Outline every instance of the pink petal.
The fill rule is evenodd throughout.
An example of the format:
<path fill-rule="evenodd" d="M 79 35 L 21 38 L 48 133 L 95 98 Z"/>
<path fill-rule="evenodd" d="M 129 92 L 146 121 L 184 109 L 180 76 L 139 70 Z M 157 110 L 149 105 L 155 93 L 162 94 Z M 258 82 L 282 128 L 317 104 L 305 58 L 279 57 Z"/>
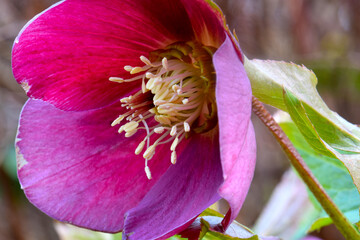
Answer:
<path fill-rule="evenodd" d="M 180 0 L 127 0 L 115 1 L 111 0 L 95 1 L 84 1 L 68 0 L 57 4 L 40 14 L 30 21 L 16 39 L 13 49 L 13 68 L 14 76 L 32 98 L 41 99 L 65 110 L 84 110 L 102 107 L 110 104 L 132 91 L 135 86 L 140 86 L 139 82 L 124 84 L 113 83 L 109 81 L 109 77 L 130 77 L 122 68 L 126 65 L 143 65 L 138 58 L 142 55 L 147 56 L 150 51 L 163 47 L 175 41 L 192 39 L 194 35 L 188 16 Z"/>
<path fill-rule="evenodd" d="M 251 87 L 243 65 L 237 53 L 231 40 L 228 36 L 223 44 L 214 55 L 213 60 L 217 76 L 216 94 L 218 110 L 218 115 L 220 134 L 220 152 L 223 172 L 224 182 L 219 190 L 219 194 L 229 202 L 231 208 L 228 213 L 223 222 L 225 229 L 231 221 L 235 219 L 244 201 L 251 183 L 255 166 L 256 154 L 256 145 L 253 127 L 250 121 L 251 111 Z"/>
<path fill-rule="evenodd" d="M 128 212 L 125 222 L 123 236 L 125 235 L 127 239 L 145 240 L 152 239 L 164 239 L 170 233 L 174 234 L 174 230 L 180 231 L 184 229 L 191 223 L 194 218 L 219 198 L 217 190 L 222 182 L 222 173 L 219 158 L 218 135 L 214 131 L 206 135 L 192 135 L 186 148 L 178 157 L 178 162 L 167 171 L 142 200 L 139 205 Z"/>
<path fill-rule="evenodd" d="M 199 0 L 182 0 L 190 19 L 193 28 L 196 36 L 197 40 L 205 45 L 210 46 L 219 47 L 224 40 L 226 35 L 225 32 L 225 19 L 221 11 L 212 1 L 210 6 L 209 1 Z"/>
<path fill-rule="evenodd" d="M 157 148 L 157 153 L 149 164 L 152 172 L 153 180 L 148 180 L 144 171 L 144 159 L 134 154 L 135 149 L 144 136 L 141 132 L 128 139 L 117 133 L 117 128 L 109 126 L 118 115 L 121 107 L 115 105 L 99 110 L 80 112 L 70 112 L 62 111 L 47 103 L 40 100 L 29 100 L 22 111 L 17 143 L 18 174 L 22 186 L 29 200 L 42 211 L 56 219 L 72 223 L 76 225 L 92 229 L 109 232 L 116 232 L 122 230 L 125 212 L 137 205 L 170 165 L 170 159 L 169 146 L 162 145 Z"/>

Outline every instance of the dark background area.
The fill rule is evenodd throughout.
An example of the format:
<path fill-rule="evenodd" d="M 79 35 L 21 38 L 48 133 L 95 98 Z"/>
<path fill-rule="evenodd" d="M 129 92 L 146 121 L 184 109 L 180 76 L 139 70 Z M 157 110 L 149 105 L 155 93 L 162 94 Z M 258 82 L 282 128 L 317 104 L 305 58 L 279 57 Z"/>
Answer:
<path fill-rule="evenodd" d="M 320 93 L 331 109 L 337 112 L 351 122 L 359 124 L 360 120 L 359 102 L 360 96 L 360 1 L 356 0 L 216 0 L 225 13 L 230 29 L 235 29 L 240 41 L 241 48 L 249 59 L 256 58 L 290 61 L 305 65 L 316 73 L 319 81 L 318 88 Z M 11 49 L 13 41 L 19 31 L 27 21 L 56 1 L 46 0 L 0 0 L 0 240 L 46 240 L 59 239 L 51 219 L 40 212 L 29 204 L 23 194 L 17 181 L 16 174 L 15 157 L 13 144 L 16 132 L 18 118 L 21 108 L 27 97 L 23 91 L 13 78 L 11 67 Z M 249 226 L 253 224 L 285 170 L 289 167 L 288 163 L 276 142 L 255 117 L 254 122 L 257 136 L 258 156 L 255 178 L 246 202 L 239 217 L 240 222 Z"/>

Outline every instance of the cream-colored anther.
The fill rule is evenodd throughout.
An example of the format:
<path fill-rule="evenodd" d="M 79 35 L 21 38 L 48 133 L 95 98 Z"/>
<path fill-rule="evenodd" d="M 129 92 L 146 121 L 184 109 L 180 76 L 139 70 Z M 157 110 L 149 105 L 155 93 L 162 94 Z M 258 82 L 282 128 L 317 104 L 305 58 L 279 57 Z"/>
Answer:
<path fill-rule="evenodd" d="M 173 85 L 172 88 L 173 91 L 176 92 L 178 92 L 176 91 L 180 89 L 180 86 L 178 85 Z"/>
<path fill-rule="evenodd" d="M 185 99 L 183 99 L 182 102 L 184 105 L 188 103 L 189 101 L 187 98 Z"/>
<path fill-rule="evenodd" d="M 155 118 L 156 121 L 162 124 L 167 125 L 171 125 L 171 121 L 168 117 L 161 115 L 156 115 Z"/>
<path fill-rule="evenodd" d="M 123 125 L 119 128 L 118 133 L 122 133 L 124 130 L 124 125 Z"/>
<path fill-rule="evenodd" d="M 141 142 L 140 143 L 137 147 L 135 151 L 135 154 L 138 155 L 140 154 L 143 149 L 145 145 L 145 140 Z"/>
<path fill-rule="evenodd" d="M 167 101 L 161 100 L 156 100 L 153 102 L 155 106 L 157 106 L 167 103 Z"/>
<path fill-rule="evenodd" d="M 148 166 L 145 166 L 145 171 L 146 175 L 149 180 L 152 179 L 151 171 L 150 170 Z"/>
<path fill-rule="evenodd" d="M 162 60 L 162 64 L 163 68 L 165 68 L 167 71 L 169 68 L 168 61 L 166 57 L 165 56 Z"/>
<path fill-rule="evenodd" d="M 171 162 L 172 164 L 176 164 L 177 160 L 177 156 L 176 151 L 172 151 L 171 158 Z"/>
<path fill-rule="evenodd" d="M 140 56 L 140 60 L 147 65 L 152 66 L 152 64 L 149 59 L 144 56 Z"/>
<path fill-rule="evenodd" d="M 155 147 L 157 146 L 153 145 L 150 145 L 152 146 L 149 146 L 146 150 L 143 155 L 144 158 L 150 160 L 153 156 L 155 153 Z"/>
<path fill-rule="evenodd" d="M 176 93 L 179 95 L 183 93 L 181 88 L 180 88 L 176 90 Z"/>
<path fill-rule="evenodd" d="M 120 102 L 123 103 L 128 103 L 129 102 L 131 98 L 130 97 L 127 97 L 120 99 Z"/>
<path fill-rule="evenodd" d="M 154 132 L 158 134 L 160 134 L 164 132 L 165 128 L 163 127 L 158 127 L 154 129 Z"/>
<path fill-rule="evenodd" d="M 184 122 L 184 131 L 186 132 L 190 132 L 190 125 L 186 122 Z"/>
<path fill-rule="evenodd" d="M 144 93 L 148 91 L 148 88 L 147 90 L 144 78 L 142 80 L 142 87 L 141 85 L 142 89 L 142 93 Z"/>
<path fill-rule="evenodd" d="M 121 115 L 113 121 L 111 125 L 112 127 L 120 123 L 124 118 L 124 117 L 125 116 Z"/>
<path fill-rule="evenodd" d="M 179 142 L 179 138 L 177 137 L 176 137 L 173 142 L 170 148 L 171 151 L 174 151 L 176 148 Z"/>
<path fill-rule="evenodd" d="M 146 72 L 145 76 L 147 76 L 145 77 L 149 79 L 152 78 L 156 78 L 156 74 L 155 76 L 154 74 L 150 72 Z"/>
<path fill-rule="evenodd" d="M 125 67 L 124 65 L 124 70 L 129 72 L 132 71 L 133 67 L 128 65 L 126 65 Z"/>
<path fill-rule="evenodd" d="M 116 77 L 111 77 L 110 76 L 109 81 L 120 83 L 122 83 L 126 81 L 122 78 Z"/>
<path fill-rule="evenodd" d="M 175 136 L 177 132 L 177 127 L 175 126 L 174 125 L 171 129 L 170 134 L 171 136 Z"/>
<path fill-rule="evenodd" d="M 150 90 L 154 87 L 155 83 L 154 85 L 155 79 L 156 78 L 151 78 L 146 84 L 146 88 Z"/>
<path fill-rule="evenodd" d="M 126 131 L 125 137 L 130 137 L 134 135 L 137 131 L 137 129 L 135 129 L 135 130 L 127 132 Z"/>
<path fill-rule="evenodd" d="M 133 121 L 126 123 L 124 126 L 124 130 L 127 132 L 131 132 L 136 129 L 139 125 L 139 123 L 134 121 Z"/>
<path fill-rule="evenodd" d="M 130 72 L 130 74 L 136 74 L 141 72 L 144 71 L 142 67 L 134 67 Z"/>

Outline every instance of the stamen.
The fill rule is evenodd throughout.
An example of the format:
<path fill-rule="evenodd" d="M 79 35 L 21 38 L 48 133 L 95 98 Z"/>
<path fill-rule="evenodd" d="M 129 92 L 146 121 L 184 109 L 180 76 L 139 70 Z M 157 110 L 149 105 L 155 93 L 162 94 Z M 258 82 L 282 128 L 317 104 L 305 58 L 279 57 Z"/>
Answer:
<path fill-rule="evenodd" d="M 171 162 L 172 164 L 176 164 L 177 160 L 177 158 L 176 151 L 172 151 L 171 158 Z"/>
<path fill-rule="evenodd" d="M 164 132 L 165 128 L 163 127 L 158 127 L 154 129 L 154 132 L 158 134 L 160 134 Z"/>
<path fill-rule="evenodd" d="M 134 130 L 138 127 L 139 123 L 134 121 L 130 121 L 132 122 L 129 122 L 124 125 L 124 129 L 126 132 L 130 132 Z"/>
<path fill-rule="evenodd" d="M 144 56 L 140 56 L 140 60 L 147 65 L 152 66 L 153 66 L 149 59 Z"/>
<path fill-rule="evenodd" d="M 142 67 L 134 67 L 130 72 L 130 74 L 136 74 L 141 72 L 144 71 Z"/>
<path fill-rule="evenodd" d="M 124 65 L 124 70 L 129 72 L 132 71 L 133 67 L 128 65 L 126 65 L 125 67 Z"/>
<path fill-rule="evenodd" d="M 124 79 L 123 78 L 115 77 L 110 77 L 109 80 L 113 82 L 122 83 L 124 82 Z"/>
<path fill-rule="evenodd" d="M 172 127 L 171 130 L 170 134 L 171 136 L 175 136 L 177 132 L 177 128 L 176 125 Z"/>
<path fill-rule="evenodd" d="M 140 143 L 136 149 L 135 152 L 136 155 L 139 155 L 143 149 L 145 144 L 145 141 L 144 141 L 140 142 Z"/>
<path fill-rule="evenodd" d="M 120 123 L 124 118 L 124 117 L 125 116 L 121 115 L 113 121 L 111 125 L 112 127 Z"/>
<path fill-rule="evenodd" d="M 186 122 L 184 122 L 184 128 L 185 132 L 190 132 L 190 125 Z"/>
<path fill-rule="evenodd" d="M 152 176 L 150 170 L 148 166 L 145 166 L 145 172 L 148 179 L 151 180 L 152 178 Z"/>
<path fill-rule="evenodd" d="M 171 163 L 175 164 L 177 160 L 176 148 L 183 139 L 189 136 L 189 132 L 199 133 L 208 131 L 216 126 L 215 77 L 215 73 L 211 59 L 213 53 L 216 49 L 202 45 L 196 42 L 189 42 L 185 43 L 175 43 L 161 50 L 152 52 L 149 58 L 142 56 L 139 57 L 144 66 L 134 66 L 126 65 L 123 69 L 131 74 L 136 74 L 132 78 L 126 79 L 118 77 L 110 77 L 109 81 L 120 83 L 138 82 L 139 90 L 134 94 L 121 99 L 121 106 L 128 110 L 116 118 L 111 124 L 111 126 L 119 125 L 124 119 L 128 122 L 121 125 L 118 131 L 120 133 L 125 132 L 125 137 L 130 137 L 139 131 L 146 130 L 146 136 L 138 145 L 135 150 L 135 154 L 138 155 L 144 151 L 142 156 L 145 160 L 145 172 L 148 179 L 152 178 L 148 162 L 154 156 L 157 146 L 172 142 L 170 148 L 171 152 Z M 148 118 L 156 120 L 147 123 Z M 144 127 L 139 127 L 139 122 L 143 123 Z"/>
<path fill-rule="evenodd" d="M 155 153 L 155 149 L 156 145 L 150 145 L 152 146 L 148 147 L 146 151 L 144 152 L 143 157 L 148 160 L 150 160 L 153 156 Z"/>
<path fill-rule="evenodd" d="M 165 56 L 162 60 L 162 65 L 165 70 L 168 70 L 169 68 L 168 62 L 166 57 Z"/>
<path fill-rule="evenodd" d="M 137 129 L 134 130 L 130 132 L 126 132 L 125 137 L 128 137 L 126 138 L 133 136 L 137 131 Z"/>
<path fill-rule="evenodd" d="M 171 151 L 174 151 L 176 148 L 178 144 L 179 140 L 179 139 L 180 138 L 176 137 L 172 144 L 170 148 Z"/>

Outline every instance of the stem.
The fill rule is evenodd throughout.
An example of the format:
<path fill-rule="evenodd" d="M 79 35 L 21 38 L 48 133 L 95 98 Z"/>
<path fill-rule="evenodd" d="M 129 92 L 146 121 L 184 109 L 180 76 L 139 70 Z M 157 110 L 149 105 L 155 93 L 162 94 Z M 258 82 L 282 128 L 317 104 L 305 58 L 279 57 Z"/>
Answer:
<path fill-rule="evenodd" d="M 326 212 L 331 218 L 335 225 L 345 238 L 349 240 L 360 239 L 360 234 L 355 228 L 351 222 L 347 219 L 339 209 L 332 200 L 315 177 L 293 145 L 281 128 L 276 122 L 271 115 L 257 98 L 253 97 L 252 102 L 253 111 L 271 132 L 284 150 L 292 165 L 296 170 L 302 179 L 316 198 Z"/>

